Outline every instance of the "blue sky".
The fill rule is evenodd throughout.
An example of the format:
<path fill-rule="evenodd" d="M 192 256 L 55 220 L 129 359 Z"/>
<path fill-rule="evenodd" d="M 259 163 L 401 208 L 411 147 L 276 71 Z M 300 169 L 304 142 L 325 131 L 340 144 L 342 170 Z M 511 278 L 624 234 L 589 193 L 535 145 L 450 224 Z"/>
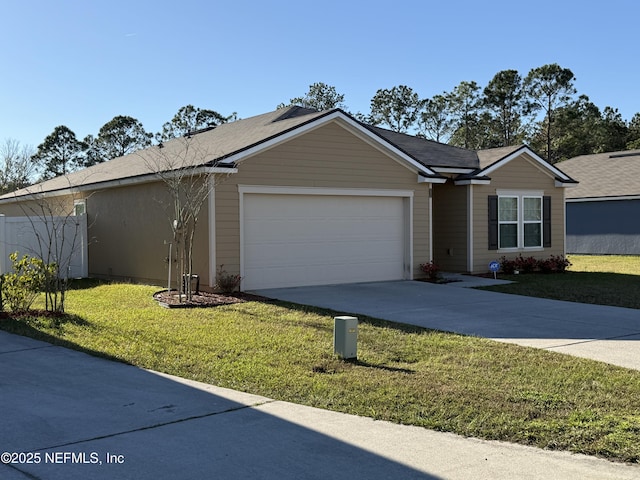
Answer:
<path fill-rule="evenodd" d="M 304 94 L 311 83 L 322 81 L 342 92 L 349 111 L 368 113 L 370 100 L 378 89 L 407 84 L 425 98 L 451 90 L 462 81 L 475 81 L 483 88 L 498 71 L 516 68 L 524 78 L 530 69 L 554 62 L 575 72 L 578 93 L 587 95 L 599 107 L 614 106 L 627 121 L 640 110 L 640 69 L 637 28 L 640 8 L 634 0 L 583 3 L 564 0 L 528 2 L 398 0 L 394 2 L 334 0 L 316 1 L 183 0 L 179 2 L 135 0 L 23 0 L 19 2 L 4 0 L 0 3 L 0 65 L 0 142 L 9 137 L 36 147 L 58 124 L 70 127 L 81 140 L 118 114 L 138 118 L 147 130 L 156 132 L 186 103 L 228 114 L 235 112 L 243 118 L 273 110 L 280 103 Z"/>

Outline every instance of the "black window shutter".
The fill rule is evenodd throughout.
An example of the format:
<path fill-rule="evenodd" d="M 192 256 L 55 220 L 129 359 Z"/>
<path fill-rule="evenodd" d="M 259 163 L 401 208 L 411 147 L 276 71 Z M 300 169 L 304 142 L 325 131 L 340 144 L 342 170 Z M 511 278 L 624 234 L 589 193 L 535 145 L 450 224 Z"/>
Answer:
<path fill-rule="evenodd" d="M 498 250 L 498 196 L 494 195 L 490 195 L 488 198 L 488 250 Z"/>
<path fill-rule="evenodd" d="M 544 196 L 543 199 L 543 247 L 547 248 L 551 246 L 551 197 L 549 196 Z"/>

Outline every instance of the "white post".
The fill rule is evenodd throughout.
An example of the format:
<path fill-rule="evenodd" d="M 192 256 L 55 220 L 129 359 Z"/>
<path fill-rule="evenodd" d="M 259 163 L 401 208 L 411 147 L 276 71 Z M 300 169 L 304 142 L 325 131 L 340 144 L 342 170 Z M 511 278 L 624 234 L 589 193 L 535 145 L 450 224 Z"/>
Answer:
<path fill-rule="evenodd" d="M 167 291 L 169 294 L 171 289 L 170 287 L 171 283 L 172 267 L 172 244 L 173 243 L 169 242 L 169 256 L 168 263 L 169 261 L 168 270 L 168 284 Z"/>
<path fill-rule="evenodd" d="M 6 218 L 4 214 L 0 214 L 0 274 L 7 273 L 7 269 L 6 244 L 7 240 L 6 223 Z"/>

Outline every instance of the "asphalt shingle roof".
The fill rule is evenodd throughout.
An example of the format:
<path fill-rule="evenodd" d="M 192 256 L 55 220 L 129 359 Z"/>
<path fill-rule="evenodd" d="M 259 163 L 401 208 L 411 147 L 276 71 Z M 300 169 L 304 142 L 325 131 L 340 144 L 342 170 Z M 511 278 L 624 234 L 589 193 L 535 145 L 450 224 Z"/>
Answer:
<path fill-rule="evenodd" d="M 372 131 L 395 145 L 427 166 L 432 167 L 471 168 L 475 169 L 479 167 L 478 157 L 475 151 L 436 142 L 418 137 L 396 132 L 378 127 L 372 126 L 366 126 Z"/>
<path fill-rule="evenodd" d="M 557 167 L 580 183 L 576 186 L 567 190 L 566 195 L 567 199 L 576 198 L 583 198 L 629 196 L 640 196 L 640 150 L 625 151 L 580 156 L 558 163 Z"/>
<path fill-rule="evenodd" d="M 5 199 L 42 192 L 53 192 L 75 187 L 89 187 L 106 182 L 117 182 L 153 174 L 159 171 L 198 165 L 214 166 L 226 158 L 236 155 L 311 122 L 339 111 L 331 110 L 322 112 L 295 106 L 224 124 L 193 133 L 186 151 L 184 138 L 176 138 L 163 143 L 161 147 L 155 146 L 78 171 L 65 176 L 55 178 L 31 187 L 4 195 L 0 199 Z M 524 146 L 518 146 L 486 150 L 478 152 L 372 126 L 361 124 L 366 129 L 399 149 L 419 163 L 429 168 L 444 167 L 473 169 L 476 173 Z M 181 165 L 168 165 L 168 158 L 178 159 Z"/>
<path fill-rule="evenodd" d="M 184 152 L 185 143 L 182 137 L 163 142 L 162 150 L 155 146 L 130 154 L 63 176 L 57 177 L 34 186 L 4 195 L 0 199 L 43 192 L 51 192 L 79 186 L 85 186 L 153 174 L 159 170 L 166 158 L 174 157 L 184 161 L 183 166 L 193 166 L 196 161 L 201 164 L 213 163 L 230 155 L 239 152 L 328 113 L 307 111 L 301 113 L 296 106 L 288 111 L 279 110 L 226 124 L 193 135 L 189 146 L 190 152 Z M 283 112 L 291 115 L 283 117 Z"/>

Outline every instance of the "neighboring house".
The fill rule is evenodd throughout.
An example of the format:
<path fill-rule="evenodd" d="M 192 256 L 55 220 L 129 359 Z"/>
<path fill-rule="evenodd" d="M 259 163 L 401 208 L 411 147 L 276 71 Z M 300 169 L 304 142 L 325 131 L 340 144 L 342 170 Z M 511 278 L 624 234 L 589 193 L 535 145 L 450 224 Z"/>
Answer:
<path fill-rule="evenodd" d="M 503 256 L 564 254 L 564 188 L 576 182 L 524 146 L 475 152 L 365 125 L 338 109 L 318 112 L 295 106 L 191 134 L 188 153 L 184 149 L 185 139 L 179 139 L 76 172 L 0 198 L 0 214 L 23 215 L 20 205 L 38 198 L 66 202 L 69 209 L 78 208 L 87 212 L 89 227 L 89 275 L 159 283 L 166 281 L 167 244 L 171 239 L 170 219 L 160 205 L 167 202 L 167 189 L 156 173 L 159 158 L 178 158 L 216 175 L 217 180 L 201 213 L 195 244 L 195 268 L 203 285 L 214 285 L 216 268 L 222 264 L 227 272 L 242 275 L 242 290 L 273 287 L 407 279 L 423 277 L 419 264 L 433 260 L 447 271 L 487 273 L 489 262 Z"/>
<path fill-rule="evenodd" d="M 566 201 L 567 229 L 567 252 L 579 254 L 621 254 L 640 255 L 640 150 L 634 150 L 581 156 L 564 161 L 560 165 L 562 169 L 580 182 L 578 187 L 568 192 Z"/>

